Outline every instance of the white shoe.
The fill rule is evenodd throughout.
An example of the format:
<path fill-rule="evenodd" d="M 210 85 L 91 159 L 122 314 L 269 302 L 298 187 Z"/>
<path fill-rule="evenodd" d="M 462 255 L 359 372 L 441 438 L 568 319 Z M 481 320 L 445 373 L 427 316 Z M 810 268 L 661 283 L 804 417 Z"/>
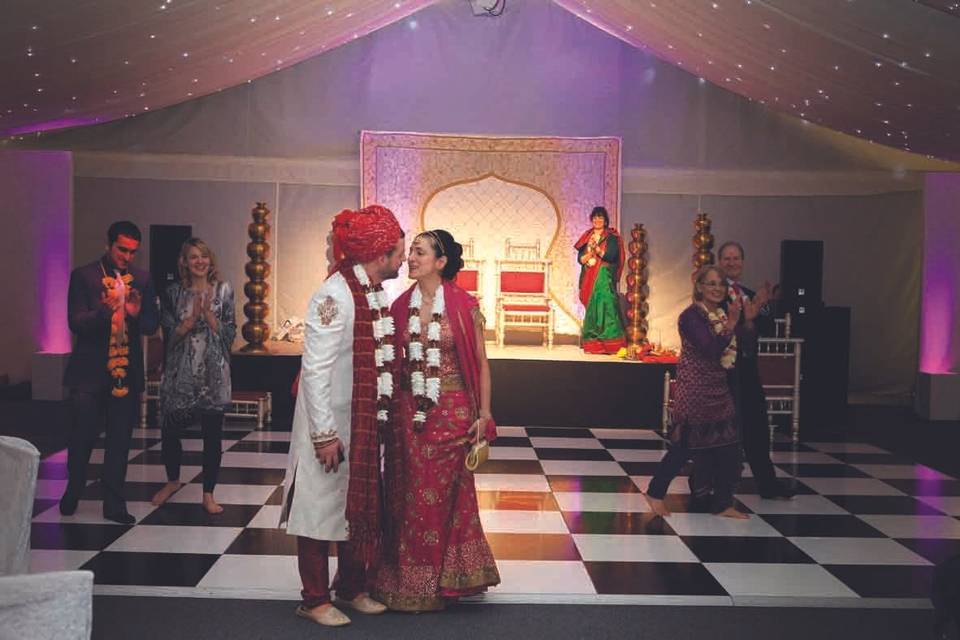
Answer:
<path fill-rule="evenodd" d="M 350 600 L 342 600 L 338 599 L 338 604 L 349 607 L 361 613 L 372 615 L 385 613 L 387 606 L 375 600 L 369 594 L 361 594 Z"/>
<path fill-rule="evenodd" d="M 301 605 L 295 611 L 296 616 L 307 619 L 325 626 L 336 627 L 349 625 L 351 621 L 347 616 L 334 606 L 330 606 L 317 609 L 308 609 Z"/>

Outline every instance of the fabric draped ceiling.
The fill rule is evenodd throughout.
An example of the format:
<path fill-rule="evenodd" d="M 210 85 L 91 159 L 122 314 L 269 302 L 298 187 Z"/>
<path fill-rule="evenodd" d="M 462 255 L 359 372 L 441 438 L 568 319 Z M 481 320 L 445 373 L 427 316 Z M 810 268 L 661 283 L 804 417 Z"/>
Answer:
<path fill-rule="evenodd" d="M 843 3 L 835 0 L 672 0 L 661 2 L 630 0 L 554 0 L 557 4 L 612 35 L 708 81 L 774 109 L 886 145 L 956 160 L 960 159 L 960 88 L 955 65 L 960 56 L 960 12 L 954 2 L 883 0 Z M 0 136 L 109 121 L 140 114 L 228 88 L 290 66 L 410 16 L 425 7 L 454 0 L 329 0 L 321 4 L 308 0 L 238 0 L 227 3 L 185 0 L 138 3 L 118 0 L 50 5 L 29 0 L 12 0 L 0 25 Z M 502 21 L 511 20 L 516 0 L 508 0 Z M 466 15 L 466 2 L 455 0 Z"/>
<path fill-rule="evenodd" d="M 215 94 L 156 110 L 183 97 L 151 102 L 151 114 L 48 134 L 11 145 L 74 150 L 73 262 L 87 262 L 103 250 L 103 231 L 112 220 L 128 216 L 139 224 L 188 224 L 216 250 L 222 271 L 239 291 L 244 281 L 246 227 L 253 202 L 265 201 L 272 210 L 271 322 L 275 327 L 290 316 L 303 316 L 307 300 L 327 270 L 326 237 L 332 215 L 361 201 L 360 130 L 414 131 L 497 136 L 616 137 L 622 139 L 621 231 L 643 222 L 648 232 L 651 337 L 676 346 L 676 317 L 689 301 L 692 222 L 698 207 L 710 213 L 717 242 L 737 238 L 747 247 L 747 284 L 778 280 L 780 239 L 824 239 L 826 302 L 852 308 L 851 389 L 859 391 L 900 394 L 911 390 L 916 370 L 922 245 L 922 184 L 912 170 L 937 163 L 786 117 L 693 75 L 591 24 L 550 0 L 511 0 L 502 19 L 473 18 L 464 0 L 399 4 L 407 17 L 298 64 L 218 93 L 208 74 L 190 74 L 190 65 L 217 49 L 218 24 L 187 28 L 178 11 L 199 11 L 209 3 L 174 0 L 162 14 L 184 39 L 201 30 L 209 47 L 177 61 L 175 76 L 189 79 L 194 95 Z M 15 102 L 16 126 L 40 125 L 57 115 L 45 110 L 63 61 L 39 45 L 54 24 L 37 19 L 38 31 L 29 30 L 34 3 L 15 1 L 16 30 L 7 19 L 1 25 L 0 99 Z M 256 3 L 257 23 L 229 21 L 258 58 L 267 46 L 297 47 L 299 31 L 251 31 L 247 28 L 288 29 L 297 1 Z M 126 67 L 145 69 L 147 59 L 118 55 L 120 71 L 102 77 L 84 70 L 82 91 L 124 95 L 142 81 L 125 81 Z M 877 7 L 877 19 L 930 10 L 915 3 L 836 3 Z M 592 13 L 645 11 L 637 2 L 592 1 Z M 398 3 L 329 1 L 340 21 L 362 4 L 372 11 Z M 69 7 L 79 44 L 92 28 L 82 16 L 91 3 Z M 150 18 L 143 39 L 161 46 L 167 23 Z M 706 38 L 727 23 L 727 2 L 704 31 L 704 40 L 726 42 L 731 37 Z M 27 71 L 40 62 L 44 93 L 23 97 L 22 86 L 41 87 Z M 239 1 L 219 6 L 234 17 L 254 4 Z M 772 22 L 771 27 L 797 29 L 791 42 L 803 42 L 799 23 Z M 307 30 L 313 44 L 324 46 L 324 33 Z M 10 128 L 12 116 L 3 105 L 0 128 Z M 655 2 L 667 12 L 690 2 Z M 877 289 L 878 272 L 895 283 Z M 119 26 L 112 32 L 118 48 L 125 40 Z M 842 9 L 825 5 L 824 22 Z M 769 12 L 774 3 L 754 1 L 752 6 Z M 91 113 L 100 115 L 104 103 L 94 101 Z M 283 58 L 285 66 L 299 60 L 294 53 Z M 108 13 L 112 0 L 94 3 Z M 843 93 L 833 92 L 829 101 L 845 100 Z M 35 56 L 22 55 L 32 41 Z M 22 96 L 31 109 L 16 108 Z"/>

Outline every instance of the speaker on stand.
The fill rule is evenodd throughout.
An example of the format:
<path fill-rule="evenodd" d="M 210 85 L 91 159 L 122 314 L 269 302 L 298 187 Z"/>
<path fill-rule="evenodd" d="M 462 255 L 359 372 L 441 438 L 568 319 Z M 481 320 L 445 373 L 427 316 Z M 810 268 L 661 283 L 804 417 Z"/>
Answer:
<path fill-rule="evenodd" d="M 801 316 L 823 306 L 823 241 L 782 240 L 781 245 L 780 274 L 780 285 L 783 308 L 796 320 Z"/>
<path fill-rule="evenodd" d="M 822 241 L 782 240 L 781 245 L 780 284 L 782 297 L 780 310 L 791 314 L 792 336 L 805 339 L 802 350 L 800 409 L 801 433 L 815 433 L 834 432 L 842 428 L 847 405 L 851 308 L 826 306 L 823 301 L 823 264 L 824 246 Z"/>
<path fill-rule="evenodd" d="M 157 294 L 162 295 L 168 286 L 178 279 L 178 260 L 182 244 L 192 236 L 192 225 L 150 225 L 149 235 L 150 245 L 149 267 Z"/>

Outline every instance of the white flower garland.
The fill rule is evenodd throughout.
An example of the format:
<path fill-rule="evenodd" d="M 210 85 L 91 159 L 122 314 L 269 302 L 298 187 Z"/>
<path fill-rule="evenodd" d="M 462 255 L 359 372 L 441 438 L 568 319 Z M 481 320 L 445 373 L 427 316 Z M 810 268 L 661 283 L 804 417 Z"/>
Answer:
<path fill-rule="evenodd" d="M 433 304 L 431 321 L 427 325 L 426 336 L 427 344 L 424 348 L 423 335 L 420 314 L 423 299 L 419 284 L 415 287 L 412 293 L 409 308 L 408 330 L 410 335 L 410 343 L 408 351 L 408 358 L 411 364 L 410 383 L 412 392 L 416 400 L 417 408 L 414 417 L 415 426 L 421 426 L 426 420 L 426 413 L 438 402 L 440 393 L 440 357 L 441 321 L 445 308 L 443 288 L 442 283 L 436 290 Z"/>
<path fill-rule="evenodd" d="M 395 327 L 393 319 L 389 312 L 389 300 L 381 285 L 372 286 L 368 275 L 360 265 L 354 264 L 353 271 L 359 282 L 373 316 L 373 336 L 376 342 L 375 359 L 377 370 L 378 407 L 377 420 L 381 423 L 387 423 L 389 416 L 388 412 L 390 399 L 393 394 L 393 379 L 388 365 L 395 360 L 394 344 L 386 339 L 395 334 Z"/>
<path fill-rule="evenodd" d="M 708 320 L 716 334 L 719 335 L 723 333 L 727 322 L 727 316 L 724 310 L 719 307 L 714 311 L 710 311 L 706 306 L 700 303 L 707 315 Z M 732 336 L 730 342 L 721 354 L 720 363 L 723 369 L 732 369 L 735 365 L 737 353 L 737 341 L 736 336 Z"/>

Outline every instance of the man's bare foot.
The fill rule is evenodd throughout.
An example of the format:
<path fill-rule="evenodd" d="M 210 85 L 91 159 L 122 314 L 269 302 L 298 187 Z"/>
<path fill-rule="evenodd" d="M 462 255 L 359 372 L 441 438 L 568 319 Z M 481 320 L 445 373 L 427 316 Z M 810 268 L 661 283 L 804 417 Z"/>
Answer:
<path fill-rule="evenodd" d="M 721 517 L 744 520 L 749 519 L 749 515 L 742 512 L 731 506 L 724 510 L 715 514 Z"/>
<path fill-rule="evenodd" d="M 175 493 L 183 486 L 183 483 L 176 481 L 169 481 L 152 497 L 151 503 L 156 506 L 162 505 Z"/>
<path fill-rule="evenodd" d="M 658 516 L 666 518 L 672 514 L 662 499 L 653 498 L 646 493 L 643 493 L 643 495 L 653 513 Z"/>
<path fill-rule="evenodd" d="M 212 492 L 203 492 L 202 504 L 204 509 L 210 514 L 214 515 L 222 513 L 224 508 L 215 501 Z"/>

